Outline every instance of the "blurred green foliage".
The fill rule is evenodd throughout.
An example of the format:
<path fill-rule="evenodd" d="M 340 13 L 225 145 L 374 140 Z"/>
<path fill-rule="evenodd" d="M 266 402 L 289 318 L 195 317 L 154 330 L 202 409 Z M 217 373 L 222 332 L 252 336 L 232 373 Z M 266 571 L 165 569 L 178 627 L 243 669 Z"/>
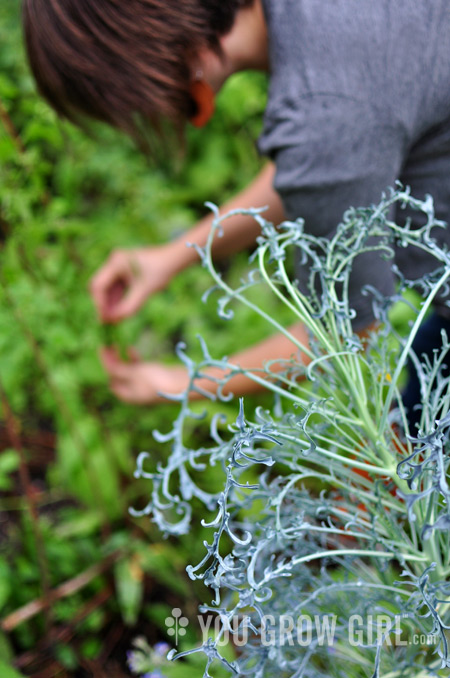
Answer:
<path fill-rule="evenodd" d="M 250 344 L 269 330 L 240 308 L 231 326 L 216 317 L 213 299 L 204 306 L 199 299 L 211 283 L 207 273 L 198 266 L 181 274 L 167 290 L 154 297 L 138 316 L 107 332 L 98 324 L 87 288 L 91 276 L 114 248 L 159 243 L 175 237 L 205 214 L 204 201 L 222 203 L 255 175 L 262 164 L 255 147 L 265 101 L 265 78 L 255 74 L 236 76 L 220 95 L 217 114 L 206 130 L 188 130 L 185 154 L 178 153 L 171 164 L 142 156 L 122 134 L 94 125 L 92 138 L 58 119 L 36 93 L 23 52 L 20 31 L 20 2 L 10 0 L 0 5 L 0 382 L 23 432 L 25 450 L 41 510 L 39 525 L 52 588 L 74 577 L 118 548 L 126 555 L 115 565 L 116 595 L 112 606 L 132 626 L 143 613 L 153 624 L 158 623 L 151 605 L 145 613 L 144 575 L 173 591 L 176 602 L 193 596 L 184 578 L 184 566 L 194 547 L 182 539 L 175 552 L 169 542 L 148 547 L 148 540 L 161 540 L 150 525 L 129 519 L 128 506 L 146 502 L 145 487 L 132 480 L 135 456 L 144 449 L 161 456 L 161 447 L 152 446 L 152 429 L 164 429 L 174 415 L 173 405 L 137 409 L 118 402 L 110 393 L 97 355 L 101 345 L 111 338 L 121 346 L 135 346 L 144 357 L 174 362 L 174 346 L 182 338 L 193 356 L 201 355 L 196 336 L 199 332 L 220 357 L 240 347 L 236 337 Z M 38 566 L 35 531 L 23 497 L 18 494 L 18 455 L 11 447 L 4 425 L 0 427 L 4 451 L 0 453 L 0 490 L 5 494 L 0 561 L 0 618 L 42 594 L 42 572 Z M 0 660 L 8 661 L 14 653 L 35 647 L 44 632 L 43 617 L 18 626 L 14 632 L 0 637 Z M 73 619 L 83 604 L 105 584 L 99 576 L 85 589 L 54 604 L 52 612 L 58 624 Z M 104 624 L 102 613 L 97 610 L 76 628 L 83 637 L 82 655 L 95 658 L 99 651 L 97 637 Z M 54 434 L 54 446 L 44 464 L 36 457 L 33 441 Z M 67 646 L 55 650 L 56 660 L 70 671 L 78 664 L 77 655 Z M 232 279 L 238 278 L 242 259 L 238 257 L 223 270 Z M 161 600 L 160 624 L 171 604 Z"/>

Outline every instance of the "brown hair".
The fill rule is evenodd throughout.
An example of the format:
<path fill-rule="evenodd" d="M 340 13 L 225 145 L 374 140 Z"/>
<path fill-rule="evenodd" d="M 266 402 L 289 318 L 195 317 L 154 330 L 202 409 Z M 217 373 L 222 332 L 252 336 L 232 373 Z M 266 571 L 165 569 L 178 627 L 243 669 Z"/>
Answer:
<path fill-rule="evenodd" d="M 200 48 L 208 46 L 220 54 L 219 38 L 231 29 L 238 9 L 251 4 L 253 0 L 24 0 L 23 19 L 29 61 L 41 93 L 59 114 L 77 123 L 87 115 L 139 136 L 139 126 L 136 115 L 157 127 L 162 117 L 179 125 L 197 112 L 189 91 L 191 77 L 190 62 Z"/>

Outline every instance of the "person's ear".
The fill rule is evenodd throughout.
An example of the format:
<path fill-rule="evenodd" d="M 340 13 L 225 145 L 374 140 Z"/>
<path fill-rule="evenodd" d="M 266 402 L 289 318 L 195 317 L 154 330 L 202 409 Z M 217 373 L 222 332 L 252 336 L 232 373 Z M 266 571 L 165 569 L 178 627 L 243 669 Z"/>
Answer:
<path fill-rule="evenodd" d="M 190 118 L 190 123 L 196 127 L 203 127 L 211 118 L 215 109 L 215 95 L 213 90 L 210 85 L 206 82 L 204 78 L 200 76 L 195 79 L 191 84 L 190 89 L 190 93 L 197 107 L 197 112 L 194 116 Z"/>

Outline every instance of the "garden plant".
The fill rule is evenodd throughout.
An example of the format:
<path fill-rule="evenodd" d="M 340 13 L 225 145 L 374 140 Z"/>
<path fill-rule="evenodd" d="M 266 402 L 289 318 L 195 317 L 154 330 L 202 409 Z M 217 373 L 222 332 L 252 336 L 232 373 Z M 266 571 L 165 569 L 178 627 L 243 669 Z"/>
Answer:
<path fill-rule="evenodd" d="M 201 613 L 219 619 L 199 646 L 169 653 L 168 659 L 179 660 L 202 652 L 206 656 L 204 678 L 216 675 L 217 666 L 231 674 L 260 678 L 315 678 L 337 676 L 410 677 L 447 675 L 450 664 L 448 644 L 450 584 L 448 453 L 450 420 L 450 377 L 444 362 L 450 339 L 442 332 L 442 349 L 436 349 L 432 360 L 414 353 L 412 341 L 438 293 L 448 291 L 450 255 L 433 237 L 445 224 L 435 219 L 432 197 L 420 202 L 401 186 L 385 195 L 379 205 L 348 210 L 331 241 L 308 235 L 301 219 L 276 227 L 264 221 L 263 212 L 252 211 L 262 230 L 251 271 L 233 290 L 215 270 L 211 256 L 212 242 L 226 226 L 227 215 L 218 214 L 207 247 L 198 252 L 214 280 L 213 294 L 219 294 L 218 313 L 232 322 L 232 304 L 237 301 L 248 306 L 281 332 L 289 333 L 265 311 L 265 300 L 272 293 L 308 328 L 310 343 L 304 347 L 292 335 L 293 358 L 282 367 L 273 361 L 247 375 L 267 387 L 274 395 L 273 407 L 251 409 L 235 402 L 236 420 L 226 429 L 219 413 L 209 421 L 211 445 L 193 448 L 186 443 L 184 429 L 199 412 L 192 412 L 187 393 L 179 396 L 180 411 L 172 429 L 154 433 L 156 440 L 173 444 L 167 464 L 152 464 L 151 454 L 140 455 L 135 475 L 152 483 L 151 502 L 139 515 L 148 514 L 167 535 L 188 535 L 199 514 L 191 509 L 199 502 L 204 505 L 204 558 L 188 567 L 189 576 L 208 587 Z M 393 262 L 398 284 L 394 297 L 384 298 L 373 287 L 365 290 L 372 300 L 377 325 L 362 339 L 353 330 L 354 313 L 347 298 L 353 259 L 368 251 L 393 259 L 394 247 L 422 248 L 435 258 L 436 271 L 415 281 L 405 279 Z M 203 360 L 195 363 L 180 345 L 177 352 L 190 371 L 192 391 L 209 366 L 222 368 L 224 377 L 217 380 L 217 399 L 223 403 L 226 380 L 241 369 L 226 359 L 215 359 L 202 338 Z M 421 388 L 420 428 L 412 430 L 402 400 L 402 381 L 408 359 L 418 372 Z M 300 263 L 311 267 L 309 292 L 301 293 L 285 268 L 293 250 Z M 408 219 L 401 225 L 391 220 L 394 206 L 423 213 L 424 226 L 414 229 Z M 219 467 L 223 475 L 223 489 L 215 494 L 202 479 L 207 467 Z M 397 317 L 407 312 L 410 330 L 402 337 L 396 330 Z M 134 652 L 138 668 L 153 668 L 142 647 Z M 258 288 L 258 303 L 248 298 L 248 290 Z M 322 621 L 333 625 L 325 640 Z M 360 622 L 360 634 L 354 639 L 355 617 Z M 233 648 L 234 660 L 222 650 Z M 320 625 L 307 628 L 309 619 Z"/>

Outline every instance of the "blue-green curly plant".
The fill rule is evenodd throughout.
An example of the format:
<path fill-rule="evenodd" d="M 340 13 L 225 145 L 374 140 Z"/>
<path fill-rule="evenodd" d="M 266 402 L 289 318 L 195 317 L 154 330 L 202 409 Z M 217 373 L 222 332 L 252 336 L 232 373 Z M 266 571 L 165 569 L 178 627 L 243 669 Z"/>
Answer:
<path fill-rule="evenodd" d="M 432 200 L 418 201 L 401 188 L 384 197 L 377 207 L 348 210 L 331 242 L 305 233 L 302 220 L 275 228 L 256 210 L 249 211 L 262 226 L 255 259 L 259 266 L 233 291 L 214 269 L 210 249 L 226 218 L 217 215 L 206 249 L 198 250 L 220 293 L 219 313 L 230 318 L 229 302 L 236 300 L 248 305 L 291 340 L 295 356 L 281 371 L 270 362 L 247 375 L 275 393 L 273 410 L 257 409 L 248 419 L 241 403 L 235 424 L 225 429 L 219 415 L 210 422 L 211 446 L 194 450 L 185 445 L 185 423 L 198 416 L 191 409 L 187 393 L 179 396 L 180 412 L 169 434 L 154 433 L 157 441 L 171 441 L 172 452 L 166 465 L 147 472 L 148 454 L 139 456 L 136 475 L 152 481 L 151 502 L 141 514 L 149 514 L 165 533 L 175 535 L 189 533 L 193 499 L 205 505 L 205 550 L 203 561 L 187 568 L 191 579 L 201 579 L 212 592 L 212 602 L 200 611 L 219 616 L 219 632 L 189 652 L 206 653 L 205 678 L 214 674 L 214 665 L 220 661 L 231 674 L 261 678 L 314 678 L 378 676 L 393 678 L 447 675 L 450 664 L 446 633 L 450 627 L 449 470 L 450 380 L 441 366 L 449 345 L 447 336 L 431 361 L 413 353 L 412 342 L 437 293 L 445 291 L 450 275 L 450 254 L 436 243 L 430 230 L 445 225 L 435 220 Z M 348 300 L 348 286 L 353 258 L 375 249 L 392 258 L 395 243 L 427 251 L 436 258 L 436 271 L 414 283 L 399 276 L 396 295 L 388 299 L 369 289 L 379 326 L 362 341 L 352 328 L 353 313 Z M 416 364 L 421 384 L 423 410 L 419 430 L 410 432 L 399 386 L 408 357 Z M 264 312 L 264 296 L 271 290 L 308 329 L 310 345 L 304 345 Z M 242 370 L 225 359 L 213 359 L 203 344 L 203 361 L 196 366 L 179 346 L 178 353 L 190 372 L 190 391 L 198 390 L 196 381 L 210 365 L 224 369 L 224 378 L 217 380 L 217 399 L 225 399 L 222 390 L 229 378 Z M 414 317 L 407 337 L 399 336 L 391 324 L 389 311 L 394 302 L 410 304 L 401 294 L 416 286 L 425 299 L 418 308 L 410 307 Z M 333 640 L 325 644 L 315 629 L 306 645 L 285 619 L 319 619 L 334 619 Z M 285 261 L 290 249 L 312 262 L 309 294 L 302 294 L 286 272 Z M 426 224 L 418 229 L 394 223 L 389 216 L 396 205 L 423 212 Z M 224 489 L 215 495 L 201 484 L 202 470 L 209 465 L 222 466 Z M 227 634 L 236 641 L 245 630 L 249 640 L 237 649 L 233 664 L 221 658 L 220 643 Z M 377 632 L 350 643 L 349 620 L 355 615 Z M 260 284 L 260 308 L 247 298 L 247 290 Z M 266 639 L 271 619 L 270 642 Z"/>

